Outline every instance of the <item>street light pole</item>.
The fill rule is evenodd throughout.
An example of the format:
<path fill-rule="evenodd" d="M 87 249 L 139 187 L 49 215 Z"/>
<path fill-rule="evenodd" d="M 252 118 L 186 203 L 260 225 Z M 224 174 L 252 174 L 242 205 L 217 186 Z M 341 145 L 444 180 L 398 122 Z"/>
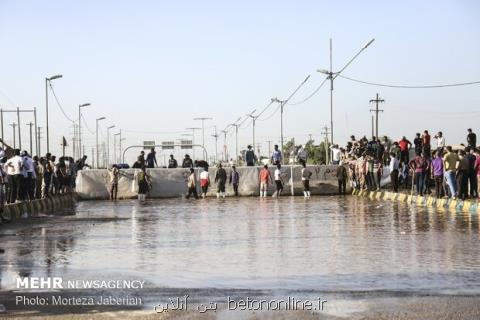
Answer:
<path fill-rule="evenodd" d="M 201 120 L 202 122 L 202 140 L 203 154 L 204 160 L 208 161 L 209 160 L 204 158 L 206 158 L 205 144 L 204 127 L 204 121 L 207 120 L 213 120 L 213 118 L 205 117 L 197 117 L 193 119 L 196 120 Z"/>
<path fill-rule="evenodd" d="M 372 44 L 375 39 L 371 39 L 367 44 L 362 47 L 358 53 L 351 58 L 349 62 L 346 63 L 344 67 L 337 72 L 333 72 L 333 51 L 332 40 L 330 37 L 330 70 L 320 69 L 316 71 L 327 75 L 327 77 L 330 81 L 330 125 L 331 123 L 330 130 L 331 144 L 333 145 L 334 134 L 333 117 L 333 89 L 334 91 L 333 83 L 336 78 L 369 46 Z"/>
<path fill-rule="evenodd" d="M 17 125 L 14 121 L 12 124 L 9 125 L 12 126 L 13 130 L 13 148 L 16 149 L 16 142 L 15 129 Z"/>
<path fill-rule="evenodd" d="M 55 76 L 47 77 L 45 78 L 46 102 L 46 143 L 47 153 L 50 152 L 49 145 L 49 123 L 48 96 L 48 85 L 51 85 L 51 81 L 57 79 L 64 77 L 61 75 L 53 75 Z"/>
<path fill-rule="evenodd" d="M 195 159 L 195 150 L 193 145 L 196 143 L 194 143 L 195 135 L 195 130 L 200 130 L 203 128 L 195 127 L 191 127 L 189 128 L 185 128 L 188 130 L 192 130 L 192 156 L 194 161 Z"/>
<path fill-rule="evenodd" d="M 215 138 L 215 164 L 218 160 L 218 139 L 219 135 L 217 133 L 217 127 L 215 124 L 214 128 L 215 130 L 213 135 L 211 136 Z"/>
<path fill-rule="evenodd" d="M 122 133 L 117 133 L 115 134 L 114 135 L 114 151 L 113 149 L 114 153 L 114 162 L 115 164 L 119 163 L 119 162 L 116 156 L 116 137 L 120 135 Z"/>
<path fill-rule="evenodd" d="M 106 117 L 101 117 L 96 119 L 96 167 L 98 170 L 99 166 L 99 143 L 98 138 L 99 124 L 98 126 L 99 121 L 106 119 Z"/>
<path fill-rule="evenodd" d="M 253 129 L 252 138 L 252 145 L 254 151 L 255 149 L 255 125 L 256 119 L 259 117 L 253 115 L 256 110 L 255 108 L 253 111 L 252 111 L 248 114 L 245 116 L 252 118 L 252 125 Z"/>
<path fill-rule="evenodd" d="M 81 116 L 82 118 L 81 112 L 81 108 L 88 106 L 90 106 L 90 103 L 79 104 L 79 115 L 78 122 L 79 120 L 78 127 L 78 138 L 79 144 L 79 156 L 81 159 L 82 155 L 82 151 L 81 136 Z"/>
<path fill-rule="evenodd" d="M 109 135 L 110 129 L 111 129 L 115 127 L 115 125 L 114 125 L 107 127 L 107 167 L 109 167 L 110 163 L 110 156 L 109 149 L 110 145 L 109 143 L 109 139 L 110 133 Z"/>

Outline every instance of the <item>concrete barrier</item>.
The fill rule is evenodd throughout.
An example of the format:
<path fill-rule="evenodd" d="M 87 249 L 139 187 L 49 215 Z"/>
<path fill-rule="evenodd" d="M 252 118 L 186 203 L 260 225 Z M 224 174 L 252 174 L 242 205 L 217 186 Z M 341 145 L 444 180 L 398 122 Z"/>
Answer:
<path fill-rule="evenodd" d="M 162 168 L 146 169 L 151 178 L 152 188 L 148 196 L 152 198 L 159 198 L 176 197 L 184 195 L 187 191 L 186 182 L 190 170 L 186 168 L 167 169 Z M 76 193 L 82 200 L 97 199 L 109 199 L 110 177 L 107 169 L 79 170 L 76 181 Z M 337 166 L 307 166 L 312 173 L 310 181 L 311 195 L 318 195 L 335 194 L 338 189 L 336 174 Z M 262 167 L 237 167 L 240 178 L 239 189 L 239 196 L 252 196 L 259 195 L 259 183 L 258 176 Z M 282 166 L 282 178 L 284 182 L 284 195 L 303 195 L 303 187 L 301 177 L 301 165 Z M 118 184 L 118 199 L 133 198 L 137 196 L 138 189 L 136 177 L 139 169 L 121 169 Z M 209 176 L 211 183 L 207 196 L 216 195 L 217 187 L 214 180 L 217 168 L 209 168 Z M 234 193 L 232 185 L 227 180 L 226 195 L 231 197 Z M 273 194 L 276 186 L 272 183 L 269 187 L 269 195 Z M 227 178 L 230 174 L 232 168 L 226 167 Z M 197 177 L 203 169 L 194 169 Z M 269 168 L 273 178 L 274 167 Z M 200 194 L 200 187 L 198 182 L 197 190 Z"/>
<path fill-rule="evenodd" d="M 480 206 L 478 201 L 470 200 L 461 201 L 463 200 L 442 198 L 438 199 L 431 196 L 414 196 L 409 194 L 378 191 L 358 190 L 353 190 L 352 195 L 363 197 L 365 197 L 371 200 L 380 200 L 404 202 L 411 203 L 420 206 L 430 207 L 442 210 L 443 209 L 448 209 L 456 211 L 461 211 L 473 214 L 480 214 Z"/>
<path fill-rule="evenodd" d="M 23 203 L 8 204 L 0 206 L 0 214 L 2 218 L 0 221 L 4 220 L 11 221 L 26 218 L 37 217 L 41 214 L 55 214 L 65 209 L 72 208 L 77 198 L 74 194 L 63 194 L 54 196 L 51 198 L 39 199 L 31 201 L 21 202 Z"/>

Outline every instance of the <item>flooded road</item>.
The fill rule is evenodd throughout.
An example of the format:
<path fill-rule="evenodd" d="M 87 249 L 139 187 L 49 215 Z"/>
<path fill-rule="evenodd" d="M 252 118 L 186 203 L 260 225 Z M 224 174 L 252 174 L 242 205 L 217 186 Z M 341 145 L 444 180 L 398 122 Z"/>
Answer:
<path fill-rule="evenodd" d="M 157 287 L 269 289 L 322 290 L 403 290 L 407 291 L 426 290 L 455 293 L 480 292 L 480 256 L 478 216 L 463 213 L 437 212 L 433 209 L 409 207 L 405 204 L 375 202 L 356 197 L 317 197 L 306 201 L 302 198 L 285 197 L 281 200 L 249 198 L 189 201 L 182 199 L 152 200 L 140 205 L 137 201 L 107 202 L 80 202 L 76 209 L 76 215 L 53 218 L 2 230 L 1 245 L 5 252 L 1 257 L 1 289 L 9 289 L 18 275 L 27 274 L 33 276 L 60 275 L 65 278 L 118 277 L 140 278 Z"/>
<path fill-rule="evenodd" d="M 16 277 L 54 276 L 69 280 L 88 279 L 138 279 L 146 281 L 145 287 L 153 292 L 159 288 L 191 288 L 213 296 L 216 289 L 225 292 L 247 291 L 270 295 L 292 292 L 305 296 L 318 292 L 334 294 L 354 295 L 358 292 L 378 292 L 381 297 L 386 293 L 480 295 L 480 270 L 479 221 L 476 215 L 409 206 L 401 203 L 372 201 L 358 197 L 315 197 L 308 200 L 298 197 L 286 197 L 278 200 L 252 198 L 192 200 L 180 199 L 150 200 L 142 204 L 133 200 L 114 203 L 103 201 L 87 201 L 78 204 L 74 215 L 51 217 L 1 227 L 0 247 L 6 251 L 0 255 L 1 291 L 16 290 Z"/>

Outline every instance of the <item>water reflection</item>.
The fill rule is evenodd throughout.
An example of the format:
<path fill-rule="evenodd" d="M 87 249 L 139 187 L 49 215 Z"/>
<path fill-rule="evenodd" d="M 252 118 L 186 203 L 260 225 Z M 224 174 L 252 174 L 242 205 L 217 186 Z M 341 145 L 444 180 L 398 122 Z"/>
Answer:
<path fill-rule="evenodd" d="M 0 283 L 2 290 L 12 285 L 16 276 L 62 276 L 66 279 L 135 277 L 145 279 L 157 286 L 239 288 L 261 289 L 272 288 L 329 290 L 418 290 L 422 289 L 460 291 L 466 288 L 476 290 L 480 288 L 480 260 L 478 216 L 460 212 L 440 211 L 394 202 L 378 202 L 356 197 L 315 197 L 311 199 L 285 197 L 278 200 L 251 198 L 192 200 L 176 199 L 154 200 L 141 204 L 136 201 L 111 202 L 83 202 L 78 205 L 76 216 L 59 217 L 28 225 L 11 225 L 0 230 L 14 230 L 1 237 L 5 254 L 0 255 Z"/>

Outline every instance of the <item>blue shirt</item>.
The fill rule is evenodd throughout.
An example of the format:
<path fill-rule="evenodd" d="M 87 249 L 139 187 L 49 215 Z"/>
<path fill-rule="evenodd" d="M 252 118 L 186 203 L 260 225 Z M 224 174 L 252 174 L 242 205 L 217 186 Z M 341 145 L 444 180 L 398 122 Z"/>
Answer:
<path fill-rule="evenodd" d="M 281 159 L 282 155 L 280 150 L 274 150 L 272 156 L 272 158 L 274 162 L 282 160 Z"/>

